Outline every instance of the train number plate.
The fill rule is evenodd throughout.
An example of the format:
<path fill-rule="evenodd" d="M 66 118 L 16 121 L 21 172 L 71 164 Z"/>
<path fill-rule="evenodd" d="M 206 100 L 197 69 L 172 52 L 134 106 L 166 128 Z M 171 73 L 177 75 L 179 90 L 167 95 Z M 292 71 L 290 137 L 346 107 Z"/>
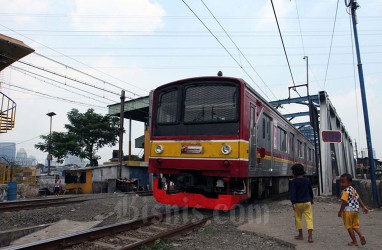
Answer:
<path fill-rule="evenodd" d="M 203 147 L 200 145 L 182 145 L 181 148 L 181 153 L 184 154 L 201 154 L 203 150 Z"/>

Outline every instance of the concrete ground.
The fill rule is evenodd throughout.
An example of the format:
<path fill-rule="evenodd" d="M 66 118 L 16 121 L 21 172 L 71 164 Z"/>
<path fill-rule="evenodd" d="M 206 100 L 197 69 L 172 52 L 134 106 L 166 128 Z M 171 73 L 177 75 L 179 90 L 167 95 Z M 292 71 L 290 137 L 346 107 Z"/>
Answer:
<path fill-rule="evenodd" d="M 12 242 L 11 245 L 19 245 L 33 242 L 46 239 L 60 236 L 92 228 L 102 221 L 81 222 L 66 220 L 62 220 L 50 226 L 49 226 L 42 230 L 33 233 L 18 239 Z"/>
<path fill-rule="evenodd" d="M 270 209 L 269 220 L 266 224 L 258 224 L 251 222 L 239 226 L 239 230 L 252 232 L 290 244 L 294 245 L 296 249 L 334 249 L 338 250 L 345 249 L 349 249 L 348 242 L 350 242 L 350 238 L 343 225 L 342 218 L 337 217 L 339 206 L 339 202 L 331 198 L 325 199 L 321 198 L 313 205 L 314 221 L 314 243 L 307 243 L 307 233 L 304 229 L 304 241 L 295 240 L 294 237 L 297 233 L 294 224 L 294 216 L 292 208 L 288 209 L 282 209 L 278 210 Z M 366 236 L 367 244 L 363 247 L 359 242 L 359 248 L 364 249 L 382 249 L 382 240 L 381 236 L 382 220 L 382 210 L 371 210 L 367 215 L 360 213 L 360 223 L 361 229 Z M 286 204 L 290 205 L 290 201 L 279 201 L 280 208 L 286 206 Z"/>

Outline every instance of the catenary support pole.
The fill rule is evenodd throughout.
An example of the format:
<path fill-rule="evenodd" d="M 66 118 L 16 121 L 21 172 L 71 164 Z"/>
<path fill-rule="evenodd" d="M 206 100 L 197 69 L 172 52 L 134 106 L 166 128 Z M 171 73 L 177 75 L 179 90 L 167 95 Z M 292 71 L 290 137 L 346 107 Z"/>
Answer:
<path fill-rule="evenodd" d="M 120 100 L 121 100 L 120 111 L 120 119 L 119 138 L 119 150 L 118 154 L 119 160 L 119 165 L 118 178 L 121 178 L 122 176 L 122 171 L 123 153 L 123 143 L 124 125 L 124 110 L 125 96 L 125 92 L 126 91 L 122 90 Z"/>
<path fill-rule="evenodd" d="M 359 77 L 361 94 L 363 107 L 363 111 L 365 127 L 366 137 L 368 152 L 369 163 L 373 197 L 374 206 L 377 207 L 379 206 L 379 200 L 377 187 L 376 182 L 375 164 L 371 137 L 371 133 L 369 119 L 366 93 L 364 80 L 363 69 L 361 60 L 360 49 L 358 38 L 357 23 L 357 19 L 356 10 L 360 7 L 356 1 L 357 0 L 349 0 L 349 2 L 345 1 L 346 5 L 351 9 L 352 22 L 354 34 L 354 38 L 356 50 L 357 60 L 358 73 Z"/>

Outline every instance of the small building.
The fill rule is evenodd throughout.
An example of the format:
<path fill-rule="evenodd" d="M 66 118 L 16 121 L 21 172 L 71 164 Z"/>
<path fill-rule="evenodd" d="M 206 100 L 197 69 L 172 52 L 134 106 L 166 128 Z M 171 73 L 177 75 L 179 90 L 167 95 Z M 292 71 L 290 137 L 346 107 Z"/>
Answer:
<path fill-rule="evenodd" d="M 82 193 L 86 194 L 95 193 L 109 193 L 117 191 L 147 190 L 151 183 L 148 174 L 148 166 L 147 162 L 131 161 L 124 161 L 122 168 L 113 162 L 103 166 L 69 169 L 63 171 L 65 177 L 66 193 Z M 122 187 L 126 182 L 130 184 L 131 189 L 126 190 L 126 187 Z"/>

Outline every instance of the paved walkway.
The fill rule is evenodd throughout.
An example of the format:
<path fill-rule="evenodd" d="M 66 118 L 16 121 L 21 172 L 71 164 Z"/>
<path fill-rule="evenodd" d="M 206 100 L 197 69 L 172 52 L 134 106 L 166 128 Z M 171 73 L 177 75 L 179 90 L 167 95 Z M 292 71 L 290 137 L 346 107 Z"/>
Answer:
<path fill-rule="evenodd" d="M 346 243 L 350 242 L 350 238 L 342 223 L 342 218 L 338 218 L 337 215 L 339 208 L 339 203 L 320 201 L 316 202 L 313 207 L 314 219 L 314 225 L 315 229 L 313 235 L 315 243 L 307 243 L 307 232 L 304 230 L 304 241 L 295 240 L 294 236 L 297 232 L 294 226 L 294 215 L 292 209 L 285 209 L 285 205 L 291 203 L 288 201 L 280 201 L 280 211 L 271 211 L 269 215 L 269 222 L 265 224 L 247 223 L 239 226 L 239 230 L 252 232 L 295 245 L 296 249 L 334 249 L 338 250 L 345 249 L 349 249 Z M 360 245 L 359 249 L 382 249 L 382 210 L 369 211 L 369 214 L 360 214 L 360 218 L 361 228 L 366 237 L 367 243 L 364 247 Z M 350 248 L 356 249 L 354 246 Z"/>

